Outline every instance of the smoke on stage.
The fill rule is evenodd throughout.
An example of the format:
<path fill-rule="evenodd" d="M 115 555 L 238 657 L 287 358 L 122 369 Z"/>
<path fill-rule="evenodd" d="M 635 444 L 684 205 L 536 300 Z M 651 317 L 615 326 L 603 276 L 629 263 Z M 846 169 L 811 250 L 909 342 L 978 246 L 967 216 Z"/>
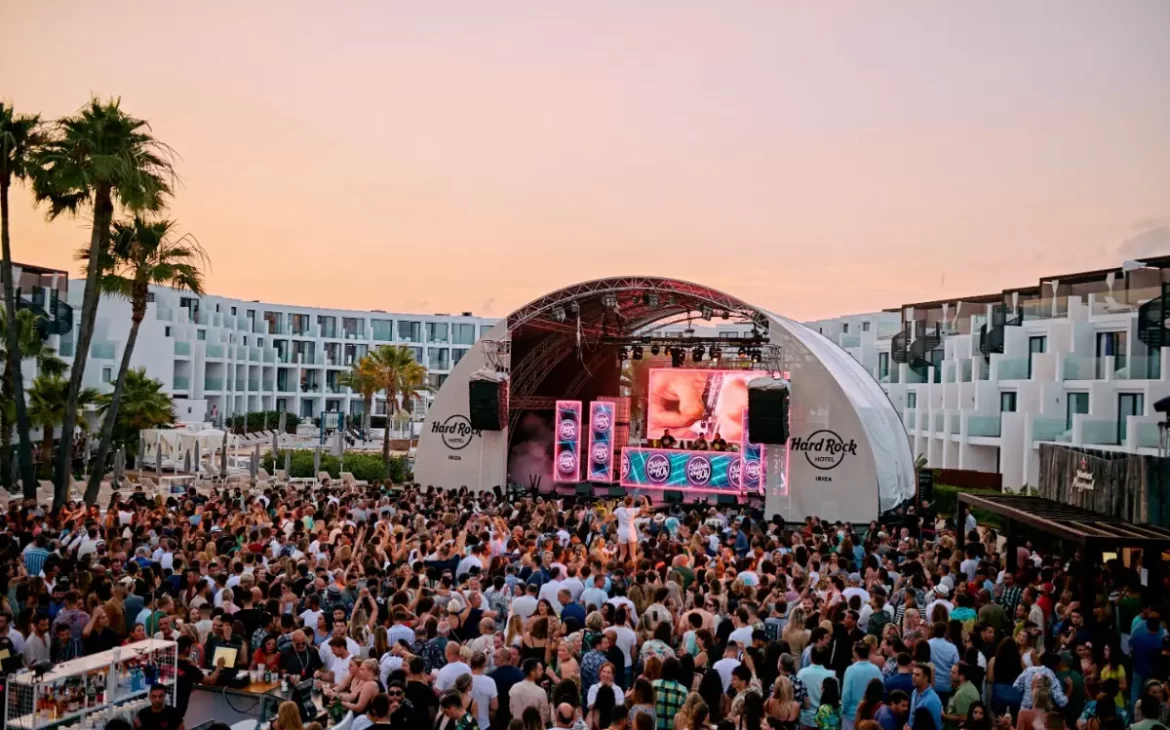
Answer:
<path fill-rule="evenodd" d="M 540 484 L 551 484 L 553 477 L 553 430 L 546 419 L 535 413 L 528 413 L 522 417 L 517 427 L 509 462 L 509 473 L 513 482 L 526 486 L 538 479 Z"/>

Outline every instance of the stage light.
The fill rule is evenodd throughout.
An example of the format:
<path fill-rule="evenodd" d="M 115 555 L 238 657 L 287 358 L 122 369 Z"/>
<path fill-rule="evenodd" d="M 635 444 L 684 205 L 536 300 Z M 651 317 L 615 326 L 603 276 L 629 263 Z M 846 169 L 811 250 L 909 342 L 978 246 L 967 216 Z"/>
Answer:
<path fill-rule="evenodd" d="M 738 349 L 737 353 L 739 357 L 743 357 L 745 356 L 747 352 L 745 347 L 741 346 Z"/>
<path fill-rule="evenodd" d="M 693 361 L 697 363 L 702 361 L 704 353 L 704 348 L 700 346 L 694 348 L 692 352 L 692 357 Z"/>
<path fill-rule="evenodd" d="M 610 309 L 617 309 L 618 301 L 616 296 L 612 294 L 605 294 L 602 299 L 603 306 L 604 306 Z"/>
<path fill-rule="evenodd" d="M 699 308 L 701 319 L 706 320 L 711 319 L 712 315 L 712 310 L 709 306 L 703 305 Z"/>
<path fill-rule="evenodd" d="M 552 315 L 554 320 L 559 323 L 564 322 L 566 318 L 565 310 L 561 307 L 557 307 L 552 310 Z"/>
<path fill-rule="evenodd" d="M 672 367 L 681 367 L 685 361 L 685 352 L 680 348 L 671 348 L 670 352 Z"/>
<path fill-rule="evenodd" d="M 710 349 L 710 358 L 713 360 L 719 360 L 721 356 L 721 348 L 713 345 Z"/>
<path fill-rule="evenodd" d="M 626 361 L 628 358 L 628 354 L 626 348 L 622 347 L 618 349 L 618 355 L 619 361 Z"/>
<path fill-rule="evenodd" d="M 643 360 L 643 349 L 641 345 L 637 345 L 632 348 L 632 360 Z"/>
<path fill-rule="evenodd" d="M 752 351 L 751 359 L 753 363 L 757 363 L 761 361 L 761 353 L 757 348 Z"/>
<path fill-rule="evenodd" d="M 656 293 L 652 293 L 648 295 L 648 302 L 650 307 L 655 308 L 659 307 L 659 298 Z"/>
<path fill-rule="evenodd" d="M 651 354 L 656 356 L 660 354 L 660 346 L 656 344 L 654 344 L 651 348 Z"/>
<path fill-rule="evenodd" d="M 570 305 L 570 310 L 574 315 L 579 314 L 580 309 L 578 301 L 573 300 Z"/>
<path fill-rule="evenodd" d="M 725 310 L 723 310 L 721 314 L 721 318 L 724 320 L 728 320 L 730 316 L 730 315 L 729 311 Z"/>

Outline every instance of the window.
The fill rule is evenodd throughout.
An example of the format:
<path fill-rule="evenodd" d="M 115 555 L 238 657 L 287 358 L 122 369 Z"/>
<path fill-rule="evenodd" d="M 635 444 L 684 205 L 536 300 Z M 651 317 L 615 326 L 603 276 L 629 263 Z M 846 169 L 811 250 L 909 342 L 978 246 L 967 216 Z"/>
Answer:
<path fill-rule="evenodd" d="M 482 338 L 488 335 L 493 326 L 494 325 L 480 325 L 479 330 L 479 337 Z"/>
<path fill-rule="evenodd" d="M 101 373 L 101 381 L 104 385 L 112 382 L 112 367 L 103 367 Z"/>
<path fill-rule="evenodd" d="M 423 356 L 423 347 L 410 347 L 409 349 L 411 350 L 415 361 L 420 363 L 424 363 Z"/>
<path fill-rule="evenodd" d="M 400 321 L 398 323 L 398 336 L 401 341 L 408 342 L 422 342 L 421 329 L 421 323 L 417 321 Z"/>
<path fill-rule="evenodd" d="M 475 338 L 475 325 L 471 324 L 453 324 L 452 343 L 458 345 L 470 345 L 474 344 Z"/>
<path fill-rule="evenodd" d="M 467 354 L 468 350 L 460 348 L 453 348 L 452 351 L 451 366 L 453 367 L 460 362 L 463 357 Z"/>
<path fill-rule="evenodd" d="M 1016 412 L 1017 408 L 1017 393 L 1013 391 L 1004 391 L 1000 393 L 1000 412 Z"/>
<path fill-rule="evenodd" d="M 849 323 L 848 322 L 844 323 L 843 322 L 842 331 L 844 334 L 848 334 L 849 330 Z"/>
<path fill-rule="evenodd" d="M 220 312 L 220 304 L 217 303 L 215 306 L 215 312 L 218 313 Z"/>
<path fill-rule="evenodd" d="M 942 383 L 942 365 L 944 354 L 943 350 L 936 349 L 931 351 L 930 356 L 931 364 L 934 369 L 934 383 Z"/>
<path fill-rule="evenodd" d="M 448 343 L 448 323 L 437 323 L 429 322 L 427 325 L 427 341 L 433 343 Z"/>
<path fill-rule="evenodd" d="M 1032 379 L 1033 358 L 1035 354 L 1041 354 L 1046 352 L 1046 336 L 1034 336 L 1029 338 L 1028 374 L 1028 378 Z"/>
<path fill-rule="evenodd" d="M 1068 392 L 1066 415 L 1066 429 L 1071 430 L 1073 422 L 1073 416 L 1077 414 L 1085 414 L 1089 413 L 1089 394 L 1086 392 Z"/>
<path fill-rule="evenodd" d="M 169 337 L 171 336 L 171 328 L 170 326 L 166 326 L 164 336 Z"/>
<path fill-rule="evenodd" d="M 234 305 L 230 308 L 230 312 L 232 316 L 236 316 L 237 314 L 237 309 Z"/>
<path fill-rule="evenodd" d="M 1103 379 L 1106 363 L 1105 358 L 1110 356 L 1114 358 L 1113 372 L 1116 372 L 1126 367 L 1127 343 L 1127 332 L 1099 332 L 1096 339 L 1096 379 Z"/>
<path fill-rule="evenodd" d="M 428 348 L 428 353 L 427 367 L 431 370 L 445 370 L 449 369 L 449 351 L 445 348 L 433 348 Z"/>
<path fill-rule="evenodd" d="M 206 341 L 206 330 L 201 329 L 197 331 L 197 340 L 202 341 Z"/>
<path fill-rule="evenodd" d="M 862 326 L 862 331 L 864 332 L 868 332 L 870 331 L 871 323 L 868 321 L 863 321 Z"/>
<path fill-rule="evenodd" d="M 916 391 L 911 391 L 907 393 L 907 407 L 911 409 L 916 408 L 917 400 L 917 395 Z"/>
<path fill-rule="evenodd" d="M 878 373 L 879 379 L 885 379 L 889 377 L 889 353 L 881 352 L 878 355 Z"/>
<path fill-rule="evenodd" d="M 1117 426 L 1118 444 L 1124 446 L 1127 434 L 1127 416 L 1144 416 L 1144 396 L 1140 393 L 1118 393 L 1118 411 L 1119 415 Z"/>
<path fill-rule="evenodd" d="M 717 335 L 721 338 L 736 338 L 741 337 L 739 333 L 735 331 L 719 331 Z"/>
<path fill-rule="evenodd" d="M 441 387 L 448 377 L 446 374 L 432 373 L 428 373 L 427 378 L 428 384 L 431 388 L 436 390 Z"/>
<path fill-rule="evenodd" d="M 155 302 L 155 293 L 153 292 L 148 292 L 147 295 L 147 303 L 151 303 Z"/>
<path fill-rule="evenodd" d="M 393 341 L 393 320 L 371 319 L 372 338 L 377 341 Z"/>

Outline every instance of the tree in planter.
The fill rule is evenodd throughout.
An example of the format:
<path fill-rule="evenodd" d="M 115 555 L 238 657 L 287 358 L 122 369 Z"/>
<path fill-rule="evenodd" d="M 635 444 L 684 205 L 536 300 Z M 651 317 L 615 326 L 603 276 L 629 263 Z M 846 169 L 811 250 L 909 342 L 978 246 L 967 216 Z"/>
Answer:
<path fill-rule="evenodd" d="M 29 391 L 29 417 L 31 422 L 43 430 L 41 453 L 41 464 L 52 465 L 54 430 L 58 425 L 66 422 L 67 416 L 72 415 L 72 420 L 82 431 L 87 430 L 88 424 L 83 420 L 79 420 L 77 411 L 96 403 L 99 395 L 98 390 L 91 388 L 83 388 L 75 401 L 69 398 L 70 382 L 60 375 L 41 374 L 35 378 Z M 61 437 L 61 451 L 68 464 L 72 454 L 72 434 L 63 430 Z M 69 413 L 71 406 L 75 412 Z"/>
<path fill-rule="evenodd" d="M 15 395 L 17 382 L 21 384 L 21 398 L 23 394 L 22 376 L 17 369 L 12 369 L 12 362 L 8 355 L 12 351 L 8 346 L 9 337 L 8 318 L 5 310 L 0 310 L 0 346 L 5 363 L 3 380 L 0 384 L 0 482 L 6 489 L 10 487 L 11 469 L 11 446 L 12 424 L 18 421 L 19 400 Z M 16 316 L 20 357 L 36 360 L 38 374 L 62 377 L 69 368 L 41 338 L 37 326 L 38 315 L 30 310 L 19 310 Z M 30 449 L 28 455 L 20 454 L 22 478 L 24 484 L 23 497 L 30 499 L 36 499 L 37 482 Z M 25 469 L 33 475 L 31 481 L 24 476 Z"/>
<path fill-rule="evenodd" d="M 131 325 L 112 394 L 107 403 L 95 463 L 86 489 L 85 500 L 88 505 L 96 502 L 110 452 L 121 399 L 140 326 L 146 314 L 151 285 L 163 285 L 197 294 L 203 294 L 203 272 L 200 265 L 206 263 L 207 257 L 197 241 L 189 235 L 174 236 L 175 222 L 166 219 L 150 221 L 136 215 L 132 221 L 113 223 L 110 240 L 100 256 L 102 293 L 127 299 L 131 302 Z M 77 252 L 77 258 L 85 263 L 86 269 L 93 268 L 88 248 Z"/>
<path fill-rule="evenodd" d="M 29 179 L 35 168 L 34 153 L 44 140 L 40 127 L 39 115 L 17 115 L 11 105 L 0 102 L 0 247 L 2 254 L 0 265 L 0 278 L 3 288 L 3 304 L 6 312 L 16 312 L 16 294 L 13 278 L 9 218 L 9 191 L 13 180 Z M 3 383 L 5 403 L 12 401 L 14 418 L 3 418 L 0 426 L 3 430 L 2 442 L 3 456 L 0 460 L 0 479 L 5 487 L 10 486 L 10 458 L 11 427 L 14 420 L 17 426 L 19 457 L 25 498 L 35 498 L 38 485 L 33 467 L 30 428 L 21 364 L 23 357 L 36 357 L 21 347 L 26 343 L 17 318 L 5 318 L 6 352 Z"/>
<path fill-rule="evenodd" d="M 153 137 L 148 124 L 125 113 L 120 107 L 120 99 L 103 102 L 96 98 L 74 115 L 58 120 L 48 138 L 34 154 L 33 189 L 37 202 L 48 201 L 48 218 L 54 219 L 64 213 L 75 214 L 85 207 L 91 208 L 89 260 L 98 260 L 103 247 L 108 244 L 111 225 L 118 205 L 135 212 L 158 210 L 169 195 L 174 174 L 171 150 Z M 69 382 L 62 426 L 66 439 L 71 439 L 75 427 L 84 374 L 95 324 L 100 294 L 100 267 L 91 265 L 87 273 L 76 349 Z M 67 449 L 62 449 L 54 471 L 54 513 L 63 506 L 68 496 L 70 457 Z"/>
<path fill-rule="evenodd" d="M 342 387 L 347 387 L 361 395 L 363 404 L 362 423 L 362 430 L 363 438 L 367 438 L 370 428 L 370 420 L 372 415 L 373 399 L 380 388 L 379 383 L 375 369 L 368 354 L 354 363 L 349 371 L 341 374 L 337 383 Z"/>
<path fill-rule="evenodd" d="M 414 399 L 422 393 L 430 390 L 426 380 L 426 369 L 414 359 L 413 352 L 409 346 L 395 345 L 383 345 L 370 352 L 366 357 L 369 361 L 369 367 L 375 378 L 379 389 L 385 391 L 387 416 L 392 417 L 401 410 L 410 412 Z M 390 428 L 388 422 L 384 432 L 382 455 L 384 461 L 388 463 L 390 458 L 389 445 Z M 399 405 L 400 399 L 403 405 Z"/>
<path fill-rule="evenodd" d="M 139 435 L 140 430 L 172 425 L 176 422 L 172 400 L 161 381 L 148 377 L 144 368 L 130 369 L 126 374 L 116 416 L 113 420 L 112 447 L 125 447 L 127 455 L 136 460 L 138 455 Z M 114 393 L 100 395 L 98 399 L 98 413 L 108 422 L 115 397 Z M 88 500 L 92 480 L 86 491 L 87 504 L 93 504 Z"/>

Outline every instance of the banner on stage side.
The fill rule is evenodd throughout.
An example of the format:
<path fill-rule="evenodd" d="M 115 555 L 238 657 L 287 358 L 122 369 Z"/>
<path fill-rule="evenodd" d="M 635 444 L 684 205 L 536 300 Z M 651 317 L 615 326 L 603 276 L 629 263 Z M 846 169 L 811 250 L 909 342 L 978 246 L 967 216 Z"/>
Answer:
<path fill-rule="evenodd" d="M 556 431 L 554 445 L 554 482 L 578 482 L 580 473 L 580 454 L 582 401 L 557 400 L 556 405 Z"/>
<path fill-rule="evenodd" d="M 595 401 L 590 404 L 589 435 L 589 457 L 587 463 L 587 480 L 593 482 L 614 482 L 613 466 L 615 423 L 615 403 Z"/>

